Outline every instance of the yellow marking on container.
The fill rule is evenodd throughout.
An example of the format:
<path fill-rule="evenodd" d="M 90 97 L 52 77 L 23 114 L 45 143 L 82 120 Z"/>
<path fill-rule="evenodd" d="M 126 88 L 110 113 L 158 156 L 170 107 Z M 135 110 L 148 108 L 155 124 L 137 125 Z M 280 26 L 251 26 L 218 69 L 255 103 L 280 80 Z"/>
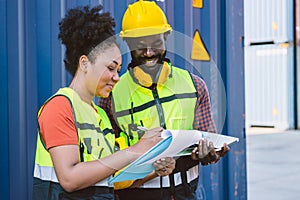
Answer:
<path fill-rule="evenodd" d="M 278 22 L 272 22 L 272 29 L 274 30 L 278 30 L 279 28 L 279 27 L 277 23 Z"/>
<path fill-rule="evenodd" d="M 193 4 L 192 4 L 194 8 L 202 8 L 203 6 L 203 0 L 193 0 Z"/>
<path fill-rule="evenodd" d="M 210 59 L 210 57 L 202 41 L 198 30 L 196 30 L 194 36 L 192 48 L 191 55 L 191 59 L 196 60 L 209 61 Z"/>

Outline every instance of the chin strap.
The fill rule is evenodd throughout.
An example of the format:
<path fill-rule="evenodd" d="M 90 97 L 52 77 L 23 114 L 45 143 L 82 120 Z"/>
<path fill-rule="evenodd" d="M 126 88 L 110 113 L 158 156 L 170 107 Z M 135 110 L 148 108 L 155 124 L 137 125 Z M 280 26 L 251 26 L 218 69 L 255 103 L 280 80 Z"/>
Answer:
<path fill-rule="evenodd" d="M 161 68 L 158 72 L 159 73 L 160 73 L 156 83 L 154 80 L 153 82 L 151 75 L 147 73 L 141 68 L 138 66 L 135 67 L 130 69 L 130 72 L 135 81 L 139 84 L 145 87 L 150 87 L 153 83 L 162 84 L 166 81 L 168 77 L 172 77 L 172 67 L 171 63 L 164 62 Z"/>

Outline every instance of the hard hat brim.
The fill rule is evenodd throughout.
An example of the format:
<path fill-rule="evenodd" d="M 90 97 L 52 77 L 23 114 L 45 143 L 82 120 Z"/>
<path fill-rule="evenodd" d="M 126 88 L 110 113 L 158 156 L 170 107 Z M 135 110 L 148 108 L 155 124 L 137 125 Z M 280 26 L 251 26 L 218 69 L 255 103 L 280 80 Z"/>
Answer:
<path fill-rule="evenodd" d="M 151 27 L 147 27 L 135 29 L 123 31 L 120 32 L 120 37 L 127 37 L 131 38 L 147 36 L 159 34 L 164 33 L 168 31 L 172 31 L 171 25 L 167 24 L 166 25 L 162 27 L 163 26 Z"/>

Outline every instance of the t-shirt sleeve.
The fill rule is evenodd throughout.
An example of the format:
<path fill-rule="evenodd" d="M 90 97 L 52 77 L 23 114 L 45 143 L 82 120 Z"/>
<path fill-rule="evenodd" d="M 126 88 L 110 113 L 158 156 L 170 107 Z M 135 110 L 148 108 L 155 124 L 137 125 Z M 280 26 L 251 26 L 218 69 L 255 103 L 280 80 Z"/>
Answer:
<path fill-rule="evenodd" d="M 78 137 L 71 105 L 69 101 L 66 97 L 62 96 L 56 96 L 47 103 L 44 107 L 42 111 L 38 120 L 40 131 L 41 136 L 47 148 L 48 149 L 52 147 L 64 145 L 78 145 Z"/>

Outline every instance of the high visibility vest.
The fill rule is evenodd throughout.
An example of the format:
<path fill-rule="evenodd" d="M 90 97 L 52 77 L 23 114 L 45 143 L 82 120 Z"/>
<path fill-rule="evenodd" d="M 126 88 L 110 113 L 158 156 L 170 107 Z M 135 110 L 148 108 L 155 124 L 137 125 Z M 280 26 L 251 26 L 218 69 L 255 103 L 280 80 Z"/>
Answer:
<path fill-rule="evenodd" d="M 197 91 L 190 73 L 188 71 L 180 69 L 181 68 L 172 67 L 172 75 L 168 77 L 164 83 L 158 84 L 153 90 L 142 86 L 135 82 L 128 71 L 122 76 L 120 81 L 116 85 L 112 92 L 112 106 L 114 117 L 122 131 L 119 138 L 115 139 L 119 142 L 119 146 L 130 146 L 136 143 L 140 138 L 144 132 L 138 129 L 138 126 L 142 126 L 146 128 L 163 127 L 166 129 L 174 130 L 178 130 L 182 129 L 189 130 L 193 129 L 194 111 L 197 99 Z"/>
<path fill-rule="evenodd" d="M 75 91 L 70 88 L 62 88 L 42 105 L 38 113 L 38 118 L 47 102 L 56 96 L 63 96 L 67 97 L 71 105 L 73 112 L 74 118 L 74 122 L 77 130 L 78 138 L 78 144 L 80 151 L 80 158 L 77 158 L 82 162 L 91 161 L 105 157 L 110 155 L 113 153 L 114 149 L 115 138 L 112 132 L 111 124 L 104 110 L 97 106 L 93 102 L 93 107 L 81 100 L 79 96 Z M 42 180 L 58 182 L 50 155 L 41 139 L 39 132 L 37 142 L 35 163 L 34 176 Z M 96 186 L 108 186 L 107 180 L 102 180 L 104 181 L 99 182 Z M 97 109 L 97 112 L 94 110 Z"/>

